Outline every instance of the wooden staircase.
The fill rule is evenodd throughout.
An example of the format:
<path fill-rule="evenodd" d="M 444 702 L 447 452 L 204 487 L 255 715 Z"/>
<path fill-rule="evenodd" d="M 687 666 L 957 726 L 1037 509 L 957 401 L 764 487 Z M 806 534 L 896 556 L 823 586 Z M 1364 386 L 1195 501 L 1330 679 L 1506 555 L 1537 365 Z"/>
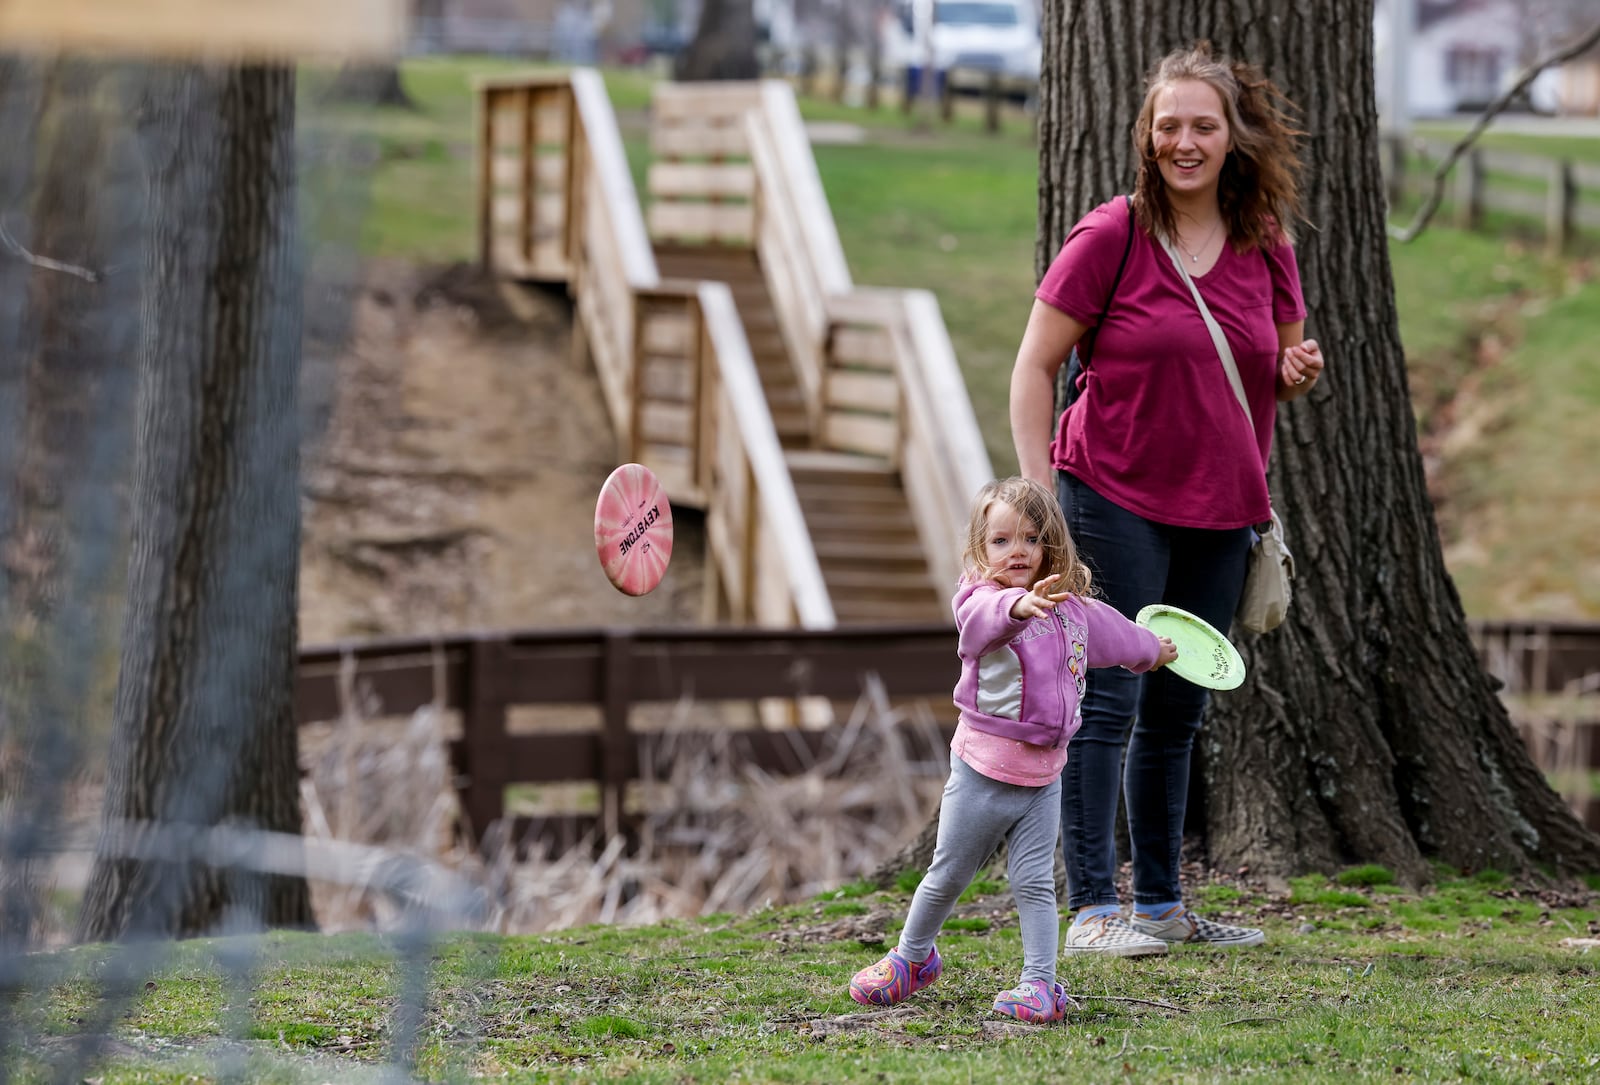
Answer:
<path fill-rule="evenodd" d="M 959 573 L 968 503 L 992 472 L 936 298 L 926 291 L 858 287 L 852 282 L 792 90 L 780 82 L 659 85 L 652 106 L 648 203 L 639 200 L 604 84 L 593 70 L 502 77 L 480 83 L 480 246 L 484 267 L 511 279 L 566 282 L 574 303 L 579 344 L 596 367 L 618 437 L 618 460 L 639 462 L 656 472 L 674 505 L 705 512 L 710 619 L 822 629 L 838 624 L 951 622 L 948 600 Z"/>
<path fill-rule="evenodd" d="M 938 597 L 899 473 L 882 457 L 816 450 L 816 439 L 795 364 L 785 343 L 757 252 L 742 246 L 657 243 L 654 251 L 662 279 L 708 280 L 729 285 L 750 347 L 838 621 L 842 624 L 885 622 L 925 623 L 949 620 L 947 601 Z"/>
<path fill-rule="evenodd" d="M 811 441 L 811 424 L 793 361 L 784 342 L 775 307 L 755 250 L 748 247 L 731 245 L 688 245 L 659 243 L 654 247 L 658 270 L 663 279 L 711 281 L 728 284 L 733 296 L 771 412 L 780 443 L 785 449 L 806 447 Z"/>
<path fill-rule="evenodd" d="M 947 599 L 937 592 L 899 473 L 882 460 L 859 455 L 791 450 L 786 458 L 839 623 L 925 623 L 951 620 Z"/>

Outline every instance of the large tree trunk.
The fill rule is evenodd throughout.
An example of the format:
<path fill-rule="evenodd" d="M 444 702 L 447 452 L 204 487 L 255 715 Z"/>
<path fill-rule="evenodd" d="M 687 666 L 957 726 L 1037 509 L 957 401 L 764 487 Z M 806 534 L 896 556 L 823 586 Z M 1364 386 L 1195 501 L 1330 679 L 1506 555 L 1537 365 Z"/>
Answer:
<path fill-rule="evenodd" d="M 0 946 L 32 946 L 42 903 L 34 869 L 69 813 L 68 800 L 91 739 L 90 719 L 104 714 L 114 601 L 126 561 L 125 491 L 131 431 L 128 419 L 138 315 L 137 276 L 114 273 L 138 262 L 139 220 L 116 200 L 99 195 L 139 192 L 141 184 L 106 103 L 117 101 L 122 83 L 114 69 L 84 60 L 0 60 L 0 125 L 13 143 L 0 168 L 0 194 L 7 253 L 0 257 L 0 793 L 7 830 L 0 844 Z"/>
<path fill-rule="evenodd" d="M 751 0 L 703 0 L 694 40 L 677 57 L 674 74 L 678 81 L 743 80 L 758 78 L 759 70 L 756 48 L 756 31 Z"/>
<path fill-rule="evenodd" d="M 1129 135 L 1148 66 L 1169 50 L 1206 36 L 1225 52 L 1258 63 L 1302 107 L 1307 140 L 1309 227 L 1299 230 L 1297 248 L 1309 312 L 1308 329 L 1329 359 L 1328 375 L 1310 397 L 1280 410 L 1270 479 L 1276 505 L 1284 514 L 1300 572 L 1287 624 L 1266 637 L 1236 636 L 1252 677 L 1237 693 L 1218 695 L 1196 748 L 1202 763 L 1202 820 L 1210 862 L 1271 875 L 1377 862 L 1415 883 L 1428 880 L 1430 859 L 1468 870 L 1600 870 L 1600 839 L 1584 831 L 1532 763 L 1477 659 L 1444 562 L 1418 450 L 1388 258 L 1374 88 L 1371 0 L 1322 0 L 1290 7 L 1272 0 L 1044 0 L 1037 267 L 1041 274 L 1074 221 L 1094 204 L 1131 189 L 1135 163 Z"/>
<path fill-rule="evenodd" d="M 140 116 L 151 187 L 145 311 L 140 343 L 133 549 L 105 806 L 108 830 L 127 822 L 202 831 L 219 825 L 297 834 L 300 822 L 292 693 L 295 671 L 299 525 L 296 385 L 300 342 L 300 278 L 295 256 L 293 151 L 294 75 L 287 68 L 183 68 L 155 70 Z M 199 934 L 221 928 L 310 924 L 309 893 L 303 878 L 205 866 L 174 854 L 154 860 L 121 856 L 119 834 L 108 832 L 92 873 L 78 925 L 82 939 Z"/>

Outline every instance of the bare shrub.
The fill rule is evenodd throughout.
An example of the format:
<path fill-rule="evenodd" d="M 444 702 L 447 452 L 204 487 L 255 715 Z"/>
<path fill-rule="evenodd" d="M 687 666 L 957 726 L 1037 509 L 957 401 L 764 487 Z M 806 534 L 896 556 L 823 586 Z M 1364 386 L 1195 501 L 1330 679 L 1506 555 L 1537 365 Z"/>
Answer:
<path fill-rule="evenodd" d="M 705 741 L 700 725 L 710 711 L 689 699 L 674 706 L 665 727 L 647 736 L 636 847 L 620 835 L 602 840 L 591 834 L 558 853 L 540 844 L 537 821 L 520 842 L 492 832 L 481 850 L 462 841 L 452 830 L 458 813 L 448 754 L 448 719 L 436 708 L 424 708 L 405 721 L 368 720 L 357 713 L 302 735 L 307 839 L 377 846 L 440 863 L 483 893 L 488 903 L 486 927 L 506 933 L 542 931 L 592 923 L 647 924 L 667 918 L 749 910 L 804 899 L 863 875 L 918 832 L 933 814 L 946 772 L 949 757 L 927 705 L 894 706 L 873 681 L 842 723 L 828 731 L 818 754 L 796 741 L 797 772 L 787 775 L 768 774 L 750 764 L 732 731 Z M 313 883 L 313 899 L 322 929 L 391 928 L 401 920 L 402 910 L 384 894 L 359 884 Z"/>

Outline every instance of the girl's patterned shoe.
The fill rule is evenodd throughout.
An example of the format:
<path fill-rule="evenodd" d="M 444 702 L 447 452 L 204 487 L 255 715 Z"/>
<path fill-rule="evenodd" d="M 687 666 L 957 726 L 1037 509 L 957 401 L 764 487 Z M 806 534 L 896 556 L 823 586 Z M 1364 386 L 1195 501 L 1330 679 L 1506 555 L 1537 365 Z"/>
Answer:
<path fill-rule="evenodd" d="M 1047 984 L 1042 980 L 1037 979 L 1022 982 L 1016 988 L 999 993 L 993 1007 L 995 1012 L 1029 1023 L 1051 1023 L 1063 1020 L 1068 1010 L 1078 1006 L 1059 983 Z"/>
<path fill-rule="evenodd" d="M 927 959 L 919 964 L 908 961 L 896 948 L 875 964 L 857 972 L 850 985 L 850 995 L 857 1002 L 864 1005 L 890 1006 L 903 1001 L 912 994 L 936 981 L 942 972 L 942 961 L 936 948 L 931 949 Z"/>

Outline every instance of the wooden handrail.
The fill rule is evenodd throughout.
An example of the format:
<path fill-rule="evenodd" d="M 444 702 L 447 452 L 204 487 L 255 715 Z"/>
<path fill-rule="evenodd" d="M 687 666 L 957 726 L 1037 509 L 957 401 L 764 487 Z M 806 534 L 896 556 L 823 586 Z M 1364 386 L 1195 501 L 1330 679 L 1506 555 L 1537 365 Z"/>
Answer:
<path fill-rule="evenodd" d="M 761 113 L 753 110 L 746 118 L 752 165 L 757 179 L 757 215 L 754 238 L 787 351 L 794 364 L 814 433 L 820 428 L 827 329 L 826 291 L 815 264 L 809 259 L 803 215 L 790 192 L 788 175 L 772 134 Z"/>
<path fill-rule="evenodd" d="M 779 158 L 802 228 L 802 235 L 811 265 L 824 292 L 831 295 L 849 291 L 853 285 L 839 237 L 792 88 L 787 82 L 769 79 L 763 85 L 763 115 L 773 138 Z"/>
<path fill-rule="evenodd" d="M 703 282 L 698 285 L 698 297 L 721 386 L 726 395 L 733 424 L 737 426 L 760 503 L 758 522 L 761 530 L 745 540 L 745 549 L 759 563 L 765 539 L 770 538 L 779 555 L 778 564 L 785 573 L 794 621 L 803 628 L 822 629 L 834 626 L 835 617 L 820 567 L 783 454 L 731 290 L 723 283 Z M 788 615 L 764 614 L 756 607 L 752 616 L 764 624 L 789 624 Z M 757 601 L 764 577 L 758 577 L 757 584 L 748 586 Z"/>
<path fill-rule="evenodd" d="M 907 381 L 921 383 L 932 404 L 948 465 L 947 477 L 964 503 L 993 477 L 993 470 L 937 297 L 928 290 L 906 290 L 902 295 L 915 355 L 904 360 Z"/>
<path fill-rule="evenodd" d="M 609 217 L 623 272 L 630 287 L 641 289 L 655 286 L 659 281 L 658 270 L 612 106 L 601 76 L 593 69 L 576 69 L 568 76 L 595 178 L 604 199 L 604 213 Z"/>

